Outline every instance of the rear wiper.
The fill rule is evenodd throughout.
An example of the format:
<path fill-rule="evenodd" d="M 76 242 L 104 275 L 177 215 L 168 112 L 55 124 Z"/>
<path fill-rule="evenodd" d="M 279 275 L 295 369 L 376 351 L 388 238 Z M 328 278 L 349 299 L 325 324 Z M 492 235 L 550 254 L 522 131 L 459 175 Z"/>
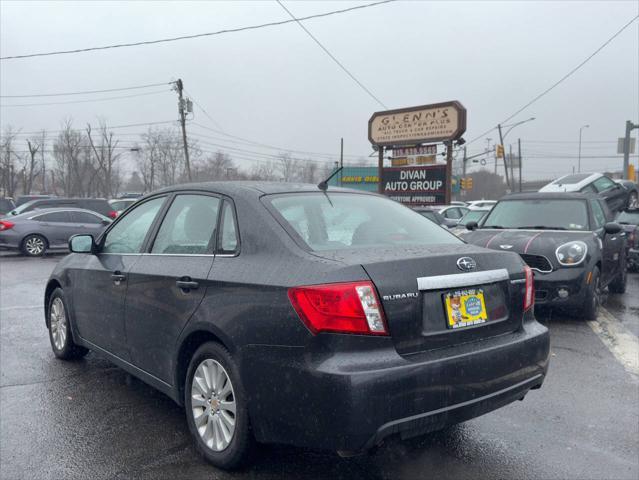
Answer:
<path fill-rule="evenodd" d="M 523 229 L 542 230 L 568 230 L 564 227 L 554 227 L 539 225 L 535 225 L 537 226 L 527 226 L 517 227 L 517 229 Z"/>

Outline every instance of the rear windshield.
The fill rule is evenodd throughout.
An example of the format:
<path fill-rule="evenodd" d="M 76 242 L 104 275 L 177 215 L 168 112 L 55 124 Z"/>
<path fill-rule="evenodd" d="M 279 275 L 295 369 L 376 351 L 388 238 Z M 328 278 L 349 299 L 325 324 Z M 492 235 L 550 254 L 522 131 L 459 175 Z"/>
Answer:
<path fill-rule="evenodd" d="M 486 215 L 488 211 L 478 210 L 472 210 L 468 212 L 461 218 L 460 223 L 464 225 L 468 222 L 475 221 L 473 222 L 478 222 Z"/>
<path fill-rule="evenodd" d="M 294 232 L 311 250 L 318 251 L 368 247 L 416 245 L 455 244 L 463 242 L 453 235 L 409 208 L 388 199 L 371 195 L 340 193 L 330 193 L 326 194 L 318 193 L 288 194 L 275 196 L 268 199 L 289 230 Z"/>
<path fill-rule="evenodd" d="M 507 200 L 498 202 L 488 215 L 482 227 L 514 229 L 518 228 L 541 229 L 589 230 L 588 213 L 586 202 L 582 200 L 560 200 L 538 199 L 529 199 L 525 200 Z"/>
<path fill-rule="evenodd" d="M 573 175 L 568 175 L 553 182 L 555 184 L 561 185 L 568 184 L 575 184 L 580 182 L 584 180 L 592 174 L 571 174 Z"/>

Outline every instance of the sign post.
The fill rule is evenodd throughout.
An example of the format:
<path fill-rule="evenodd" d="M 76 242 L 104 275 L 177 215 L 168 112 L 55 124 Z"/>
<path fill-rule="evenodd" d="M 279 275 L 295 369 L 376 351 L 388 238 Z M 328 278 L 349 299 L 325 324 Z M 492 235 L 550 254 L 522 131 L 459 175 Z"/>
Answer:
<path fill-rule="evenodd" d="M 466 110 L 458 100 L 434 104 L 377 112 L 372 115 L 368 123 L 368 134 L 369 140 L 378 150 L 378 173 L 380 180 L 379 192 L 388 194 L 383 184 L 384 174 L 383 160 L 385 148 L 394 149 L 401 147 L 413 147 L 417 148 L 426 143 L 444 142 L 447 147 L 444 186 L 445 197 L 443 200 L 448 204 L 451 199 L 452 164 L 453 142 L 461 138 L 466 129 Z"/>

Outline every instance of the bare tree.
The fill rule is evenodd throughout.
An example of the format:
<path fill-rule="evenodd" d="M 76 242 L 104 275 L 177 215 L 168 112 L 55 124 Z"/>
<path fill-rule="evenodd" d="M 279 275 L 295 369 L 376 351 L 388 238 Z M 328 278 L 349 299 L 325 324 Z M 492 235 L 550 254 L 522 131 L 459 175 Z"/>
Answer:
<path fill-rule="evenodd" d="M 28 157 L 26 154 L 23 159 L 22 177 L 23 183 L 23 193 L 27 195 L 31 194 L 35 176 L 37 176 L 40 172 L 37 166 L 37 160 L 36 156 L 39 150 L 44 148 L 39 138 L 34 138 L 32 139 L 27 139 L 26 141 L 28 148 Z"/>
<path fill-rule="evenodd" d="M 17 180 L 15 162 L 17 155 L 13 149 L 13 143 L 15 140 L 16 134 L 10 125 L 6 126 L 2 134 L 2 140 L 0 146 L 0 186 L 6 196 L 13 197 L 15 193 Z"/>
<path fill-rule="evenodd" d="M 94 157 L 97 163 L 97 193 L 107 198 L 111 198 L 117 193 L 121 181 L 117 164 L 120 158 L 120 154 L 115 152 L 119 142 L 114 139 L 113 132 L 109 132 L 105 122 L 101 120 L 99 130 L 99 143 L 96 147 L 96 143 L 93 139 L 91 125 L 87 123 L 87 139 Z"/>
<path fill-rule="evenodd" d="M 55 174 L 60 184 L 65 196 L 84 196 L 91 188 L 93 181 L 93 176 L 89 170 L 91 157 L 86 139 L 82 132 L 73 129 L 72 120 L 68 119 L 63 122 L 61 130 L 53 146 L 53 153 L 56 163 Z"/>

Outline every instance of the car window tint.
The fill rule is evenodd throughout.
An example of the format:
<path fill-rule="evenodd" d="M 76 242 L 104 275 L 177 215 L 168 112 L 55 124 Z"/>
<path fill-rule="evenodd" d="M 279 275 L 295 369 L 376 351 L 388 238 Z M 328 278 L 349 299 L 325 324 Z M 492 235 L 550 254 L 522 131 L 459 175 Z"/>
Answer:
<path fill-rule="evenodd" d="M 229 201 L 224 201 L 223 208 L 223 214 L 221 227 L 220 244 L 218 251 L 221 253 L 233 253 L 237 250 L 238 244 L 236 223 L 232 206 Z"/>
<path fill-rule="evenodd" d="M 588 184 L 580 190 L 583 193 L 597 193 L 597 191 L 594 186 L 593 184 Z"/>
<path fill-rule="evenodd" d="M 152 224 L 166 197 L 159 197 L 143 203 L 120 218 L 119 220 L 107 234 L 102 251 L 104 253 L 139 253 L 148 231 Z"/>
<path fill-rule="evenodd" d="M 391 200 L 371 195 L 336 193 L 326 195 L 319 193 L 306 193 L 302 194 L 285 194 L 267 200 L 288 225 L 312 251 L 337 250 L 375 246 L 423 245 L 439 244 L 455 244 L 461 241 L 456 237 L 416 212 Z"/>
<path fill-rule="evenodd" d="M 69 213 L 65 211 L 55 212 L 40 215 L 33 219 L 41 222 L 56 223 L 62 223 L 71 222 L 71 219 Z"/>
<path fill-rule="evenodd" d="M 604 176 L 599 178 L 593 182 L 593 184 L 595 188 L 598 192 L 602 192 L 610 189 L 616 185 L 614 181 L 613 181 L 609 178 Z"/>
<path fill-rule="evenodd" d="M 604 211 L 598 200 L 592 198 L 590 201 L 595 223 L 595 229 L 602 228 L 605 223 L 606 223 L 606 219 Z"/>
<path fill-rule="evenodd" d="M 94 224 L 100 224 L 102 220 L 98 217 L 89 213 L 83 212 L 70 212 L 72 220 L 71 221 L 75 223 Z"/>
<path fill-rule="evenodd" d="M 201 254 L 212 253 L 212 246 L 217 221 L 220 199 L 212 196 L 186 194 L 177 196 L 171 205 L 160 227 L 152 248 L 152 253 L 163 254 Z"/>

